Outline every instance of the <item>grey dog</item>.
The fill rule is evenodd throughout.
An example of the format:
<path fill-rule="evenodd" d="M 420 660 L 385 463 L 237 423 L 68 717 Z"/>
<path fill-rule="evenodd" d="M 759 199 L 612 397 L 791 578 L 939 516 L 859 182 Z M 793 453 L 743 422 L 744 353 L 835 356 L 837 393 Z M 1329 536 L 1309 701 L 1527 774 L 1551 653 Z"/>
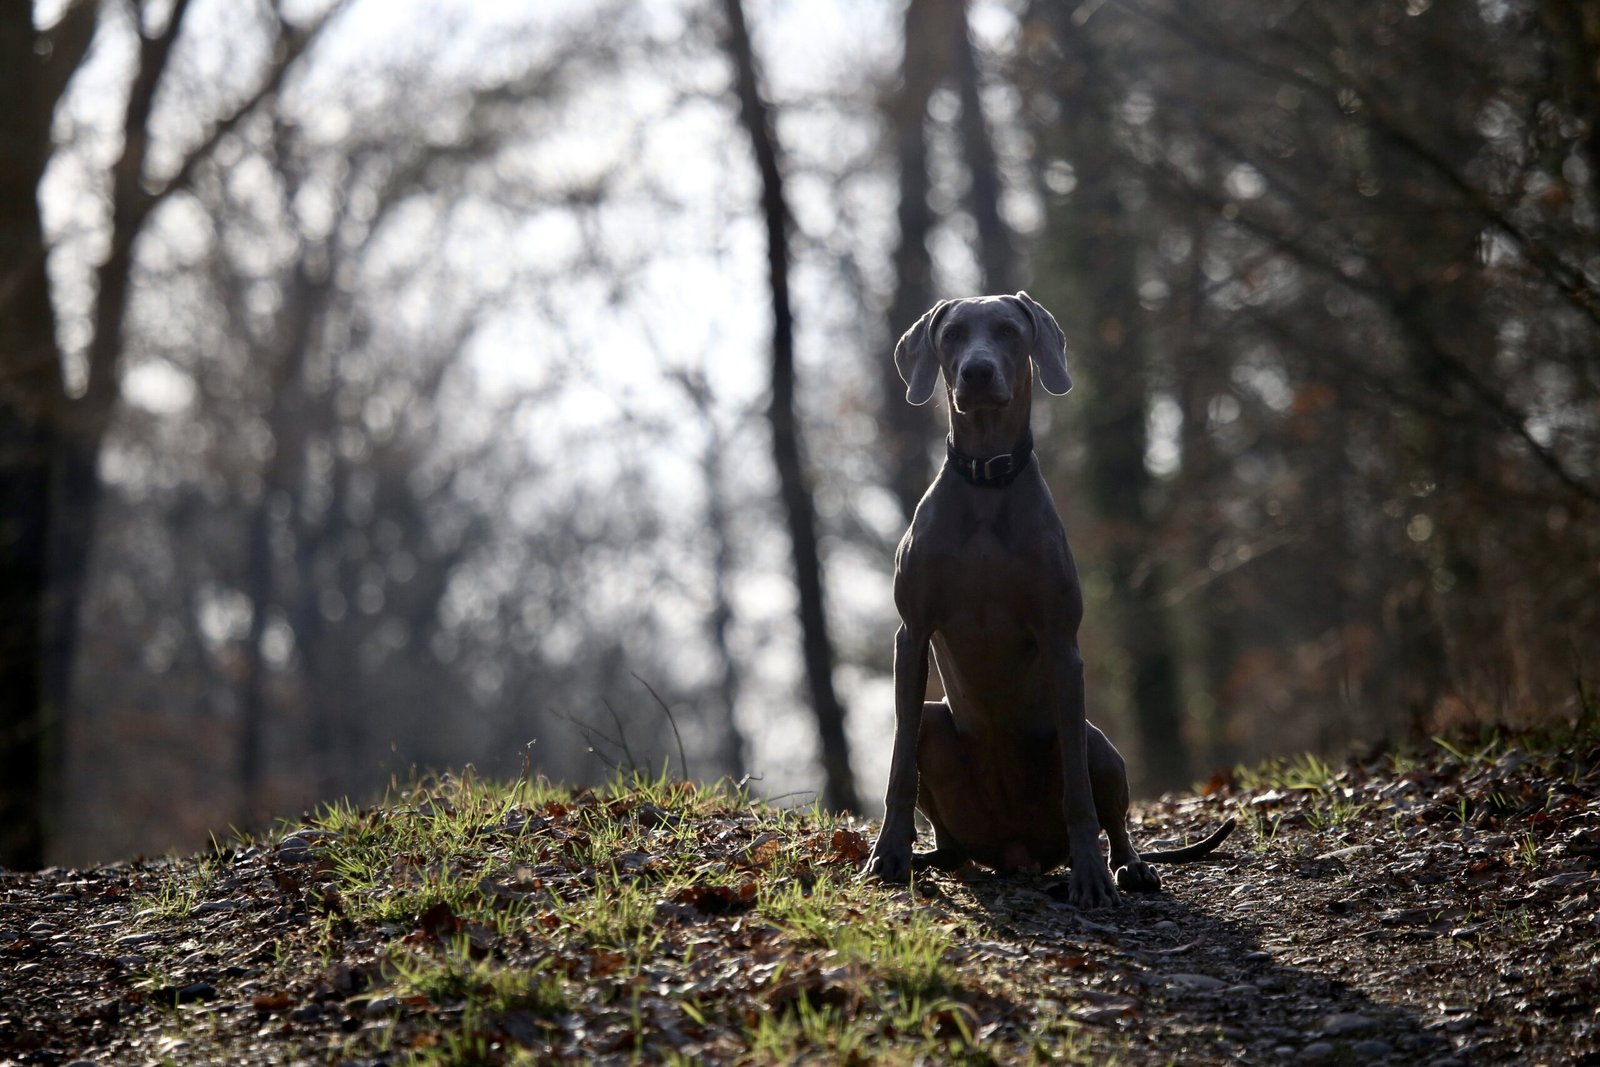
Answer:
<path fill-rule="evenodd" d="M 942 301 L 920 318 L 898 342 L 893 356 L 912 405 L 928 402 L 942 373 L 949 403 L 948 459 L 920 503 L 896 554 L 894 597 L 901 619 L 894 654 L 895 727 L 883 825 L 865 868 L 886 880 L 905 881 L 914 866 L 950 869 L 972 860 L 1002 870 L 1045 870 L 1069 862 L 1068 900 L 1081 908 L 1116 904 L 1117 889 L 1154 891 L 1162 884 L 1150 862 L 1187 862 L 1211 852 L 1233 830 L 1232 819 L 1202 843 L 1140 857 L 1126 830 L 1129 797 L 1124 760 L 1100 730 L 1085 720 L 1084 666 L 1077 637 L 1084 608 L 1078 574 L 1061 521 L 1034 454 L 1030 415 L 1034 381 L 1058 396 L 1071 388 L 1063 334 L 1053 315 L 1025 293 Z M 933 823 L 936 850 L 913 856 L 914 805 Z M 930 650 L 946 695 L 943 701 L 926 701 Z M 1110 867 L 1100 855 L 1099 831 L 1110 839 Z"/>

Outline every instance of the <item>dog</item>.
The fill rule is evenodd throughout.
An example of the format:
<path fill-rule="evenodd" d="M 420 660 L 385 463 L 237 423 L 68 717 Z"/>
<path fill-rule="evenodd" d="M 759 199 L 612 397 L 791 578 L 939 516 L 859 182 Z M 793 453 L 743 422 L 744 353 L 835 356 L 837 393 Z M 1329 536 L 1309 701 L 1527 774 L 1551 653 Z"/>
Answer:
<path fill-rule="evenodd" d="M 1068 902 L 1086 908 L 1117 904 L 1119 891 L 1156 891 L 1162 883 L 1151 862 L 1188 862 L 1210 853 L 1233 831 L 1232 819 L 1201 843 L 1166 852 L 1138 854 L 1126 829 L 1129 796 L 1124 760 L 1085 715 L 1084 666 L 1076 637 L 1084 610 L 1080 582 L 1065 532 L 1033 451 L 1030 417 L 1034 381 L 1056 396 L 1071 390 L 1064 336 L 1054 316 L 1026 293 L 941 301 L 919 319 L 898 342 L 893 357 L 914 406 L 928 402 L 942 374 L 950 413 L 946 461 L 919 505 L 895 556 L 894 599 L 902 621 L 894 643 L 895 723 L 884 820 L 864 869 L 886 881 L 906 881 L 914 868 L 954 869 L 971 860 L 1002 871 L 1046 870 L 1069 862 Z M 935 829 L 935 850 L 914 855 L 914 808 L 920 809 Z M 943 685 L 945 700 L 926 701 L 930 653 Z M 1100 830 L 1109 838 L 1109 866 L 1100 853 Z"/>

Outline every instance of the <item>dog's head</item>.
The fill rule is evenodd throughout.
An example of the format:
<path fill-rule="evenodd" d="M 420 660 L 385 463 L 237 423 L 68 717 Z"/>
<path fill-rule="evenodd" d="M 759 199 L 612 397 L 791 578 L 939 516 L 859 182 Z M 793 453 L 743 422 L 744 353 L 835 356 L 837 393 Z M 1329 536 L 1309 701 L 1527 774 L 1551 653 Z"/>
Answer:
<path fill-rule="evenodd" d="M 1018 385 L 1029 372 L 1030 357 L 1041 385 L 1051 394 L 1065 394 L 1073 385 L 1066 365 L 1065 338 L 1053 315 L 1025 293 L 941 301 L 925 314 L 900 338 L 894 353 L 896 367 L 907 386 L 907 401 L 918 406 L 929 401 L 939 374 L 942 370 L 955 408 L 963 413 L 986 407 L 995 408 L 1008 406 Z"/>

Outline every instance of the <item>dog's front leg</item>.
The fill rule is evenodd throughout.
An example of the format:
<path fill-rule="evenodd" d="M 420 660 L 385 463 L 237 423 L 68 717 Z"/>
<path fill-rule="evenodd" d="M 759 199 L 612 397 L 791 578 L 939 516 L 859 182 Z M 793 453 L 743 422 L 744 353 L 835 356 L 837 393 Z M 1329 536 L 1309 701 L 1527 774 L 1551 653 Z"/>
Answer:
<path fill-rule="evenodd" d="M 886 881 L 906 881 L 910 876 L 915 830 L 914 813 L 918 784 L 917 756 L 929 666 L 929 634 L 913 633 L 903 624 L 897 632 L 894 659 L 895 699 L 895 723 L 883 823 L 865 869 Z"/>
<path fill-rule="evenodd" d="M 1063 764 L 1064 814 L 1068 830 L 1071 870 L 1068 886 L 1068 901 L 1075 906 L 1089 908 L 1116 905 L 1119 900 L 1109 867 L 1102 857 L 1099 844 L 1099 827 L 1088 764 L 1083 660 L 1075 640 L 1062 637 L 1052 651 L 1058 701 L 1058 743 Z"/>

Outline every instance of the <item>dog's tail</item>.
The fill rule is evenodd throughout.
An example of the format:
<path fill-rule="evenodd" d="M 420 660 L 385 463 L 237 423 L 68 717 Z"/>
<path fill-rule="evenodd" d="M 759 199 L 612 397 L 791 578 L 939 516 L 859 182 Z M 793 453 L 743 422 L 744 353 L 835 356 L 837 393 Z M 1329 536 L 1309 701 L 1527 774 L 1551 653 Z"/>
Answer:
<path fill-rule="evenodd" d="M 1149 863 L 1182 863 L 1195 861 L 1209 854 L 1224 842 L 1236 827 L 1236 820 L 1230 817 L 1221 827 L 1202 841 L 1176 849 L 1141 853 L 1140 858 Z"/>

